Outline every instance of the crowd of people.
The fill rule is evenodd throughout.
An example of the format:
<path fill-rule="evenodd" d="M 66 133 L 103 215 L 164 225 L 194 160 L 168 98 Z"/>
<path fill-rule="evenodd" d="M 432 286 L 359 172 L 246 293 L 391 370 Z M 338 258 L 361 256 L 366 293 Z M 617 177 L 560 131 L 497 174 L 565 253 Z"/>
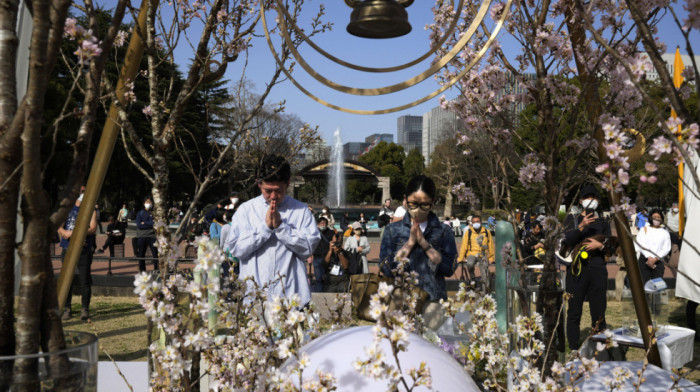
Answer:
<path fill-rule="evenodd" d="M 315 214 L 312 208 L 286 194 L 290 179 L 290 167 L 282 156 L 266 156 L 256 174 L 260 195 L 242 203 L 236 192 L 200 216 L 192 216 L 184 229 L 185 235 L 181 243 L 182 255 L 202 235 L 207 236 L 229 256 L 222 268 L 225 276 L 232 267 L 239 278 L 249 278 L 259 286 L 267 285 L 271 295 L 289 296 L 296 293 L 300 299 L 299 306 L 305 306 L 311 300 L 311 292 L 348 292 L 351 275 L 370 272 L 368 256 L 372 248 L 367 233 L 369 222 L 363 212 L 353 223 L 346 212 L 337 221 L 328 205 Z M 495 218 L 491 216 L 484 220 L 479 214 L 468 216 L 465 223 L 453 215 L 440 220 L 433 210 L 436 194 L 436 184 L 428 177 L 419 174 L 408 182 L 401 205 L 394 209 L 389 198 L 383 202 L 377 218 L 380 227 L 379 268 L 385 276 L 391 276 L 399 261 L 406 260 L 406 269 L 417 273 L 419 286 L 429 297 L 422 310 L 427 325 L 439 325 L 444 316 L 440 310 L 439 300 L 447 298 L 446 281 L 461 263 L 468 274 L 464 278 L 489 288 L 489 268 L 495 261 Z M 559 229 L 563 231 L 562 246 L 570 248 L 583 246 L 587 252 L 586 263 L 566 265 L 565 290 L 571 294 L 567 309 L 566 328 L 570 348 L 576 350 L 580 345 L 580 326 L 584 300 L 589 302 L 593 327 L 605 328 L 606 298 L 608 274 L 606 264 L 610 254 L 608 238 L 612 235 L 609 220 L 601 213 L 598 188 L 587 184 L 579 192 L 580 198 Z M 682 241 L 678 231 L 679 208 L 675 203 L 666 214 L 659 209 L 643 210 L 631 219 L 631 229 L 636 228 L 635 245 L 643 281 L 662 277 L 673 245 L 679 249 Z M 96 206 L 78 266 L 83 293 L 81 318 L 87 319 L 89 315 L 92 252 L 101 253 L 124 241 L 129 213 L 125 204 L 115 216 L 107 217 L 107 241 L 97 250 L 94 240 L 99 224 Z M 547 249 L 543 215 L 516 210 L 515 221 L 519 228 L 519 253 L 524 265 L 543 264 Z M 155 231 L 151 197 L 145 197 L 142 208 L 133 217 L 136 228 L 135 248 L 140 271 L 146 271 L 146 251 L 150 249 L 154 270 L 158 269 Z M 81 194 L 64 225 L 58 231 L 64 253 L 68 245 L 82 198 Z M 694 302 L 688 301 L 688 324 L 694 328 Z M 71 318 L 70 305 L 63 318 Z"/>

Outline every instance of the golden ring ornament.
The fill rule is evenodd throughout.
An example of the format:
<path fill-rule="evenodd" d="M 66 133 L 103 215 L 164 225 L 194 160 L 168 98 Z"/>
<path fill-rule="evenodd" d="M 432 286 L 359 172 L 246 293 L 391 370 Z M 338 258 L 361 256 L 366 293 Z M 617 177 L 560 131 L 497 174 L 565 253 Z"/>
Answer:
<path fill-rule="evenodd" d="M 440 88 L 425 96 L 410 103 L 386 109 L 372 110 L 360 110 L 347 108 L 335 105 L 319 98 L 303 87 L 291 74 L 280 59 L 270 37 L 263 2 L 259 2 L 262 22 L 266 39 L 271 52 L 276 62 L 288 79 L 303 93 L 313 100 L 325 106 L 342 112 L 363 115 L 371 115 L 391 113 L 414 107 L 435 97 L 451 87 L 468 73 L 482 58 L 495 39 L 503 25 L 513 0 L 508 0 L 503 9 L 501 15 L 488 39 L 473 59 L 456 75 Z M 339 85 L 322 77 L 310 67 L 301 66 L 317 80 L 328 87 L 351 94 L 367 96 L 372 95 L 382 95 L 397 92 L 414 85 L 433 74 L 449 62 L 455 55 L 461 51 L 472 36 L 479 24 L 483 21 L 483 17 L 491 4 L 491 0 L 485 0 L 476 17 L 465 34 L 452 49 L 435 64 L 422 73 L 401 83 L 379 88 L 369 89 L 354 88 Z M 277 9 L 281 27 L 281 32 L 286 42 L 291 42 L 283 14 L 278 3 Z M 300 56 L 293 45 L 288 45 L 289 49 L 294 55 L 301 65 Z M 436 68 L 437 63 L 441 65 Z"/>
<path fill-rule="evenodd" d="M 628 128 L 630 129 L 623 129 L 623 131 L 635 137 L 635 143 L 633 147 L 627 150 L 622 153 L 623 156 L 627 157 L 630 163 L 634 162 L 641 158 L 644 153 L 646 148 L 646 139 L 642 133 L 634 129 Z"/>
<path fill-rule="evenodd" d="M 322 76 L 305 61 L 293 44 L 287 28 L 285 19 L 281 14 L 279 3 L 282 0 L 277 0 L 278 4 L 278 14 L 281 26 L 281 31 L 288 48 L 295 59 L 307 73 L 319 82 L 330 88 L 352 95 L 371 96 L 383 95 L 399 91 L 415 85 L 419 83 L 433 75 L 450 62 L 466 45 L 471 39 L 484 18 L 492 0 L 485 0 L 476 15 L 466 32 L 455 45 L 452 49 L 425 71 L 414 77 L 393 85 L 379 88 L 357 88 L 340 85 Z"/>
<path fill-rule="evenodd" d="M 314 49 L 329 60 L 343 66 L 354 70 L 371 73 L 382 73 L 399 71 L 413 66 L 425 60 L 435 53 L 447 40 L 454 32 L 460 18 L 461 12 L 456 12 L 448 28 L 438 43 L 431 49 L 417 58 L 409 62 L 397 66 L 380 68 L 362 66 L 347 62 L 332 55 L 321 48 L 297 26 L 286 7 L 282 4 L 281 0 L 276 0 L 278 13 L 280 10 L 284 15 L 285 20 L 289 20 L 291 26 L 296 34 L 300 36 L 304 42 Z M 457 10 L 461 10 L 464 6 L 464 0 L 459 0 L 458 6 Z M 347 3 L 352 0 L 346 0 Z"/>

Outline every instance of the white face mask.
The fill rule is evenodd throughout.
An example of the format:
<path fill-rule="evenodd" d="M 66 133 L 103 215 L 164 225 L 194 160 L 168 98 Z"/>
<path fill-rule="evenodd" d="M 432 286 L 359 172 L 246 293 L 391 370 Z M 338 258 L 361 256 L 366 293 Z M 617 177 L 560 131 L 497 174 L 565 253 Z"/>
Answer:
<path fill-rule="evenodd" d="M 587 200 L 583 200 L 581 203 L 584 209 L 590 209 L 594 210 L 597 209 L 598 205 L 599 204 L 597 199 L 585 199 Z"/>
<path fill-rule="evenodd" d="M 661 225 L 661 221 L 656 219 L 652 220 L 652 223 L 654 227 L 659 227 Z"/>
<path fill-rule="evenodd" d="M 81 193 L 78 198 L 77 201 L 82 202 L 84 195 L 84 193 Z"/>
<path fill-rule="evenodd" d="M 672 212 L 674 213 L 678 213 L 679 209 L 677 207 L 673 207 L 675 208 L 672 208 Z"/>
<path fill-rule="evenodd" d="M 230 199 L 232 204 L 236 204 L 238 200 L 238 198 L 232 198 Z"/>
<path fill-rule="evenodd" d="M 481 223 L 479 222 L 475 223 L 472 224 L 474 225 L 472 225 L 475 230 L 479 230 L 481 227 Z"/>
<path fill-rule="evenodd" d="M 324 209 L 322 212 L 323 214 L 327 214 L 328 211 Z"/>
<path fill-rule="evenodd" d="M 150 210 L 150 209 L 152 205 L 150 203 L 146 203 L 145 205 L 144 203 L 144 206 L 146 210 Z"/>

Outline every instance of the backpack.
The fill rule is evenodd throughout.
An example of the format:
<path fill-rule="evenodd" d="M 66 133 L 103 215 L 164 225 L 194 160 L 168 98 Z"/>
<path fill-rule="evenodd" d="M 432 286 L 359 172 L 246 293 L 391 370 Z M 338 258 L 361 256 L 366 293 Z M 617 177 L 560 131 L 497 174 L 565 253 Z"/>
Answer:
<path fill-rule="evenodd" d="M 387 214 L 383 214 L 379 216 L 377 220 L 378 224 L 378 227 L 381 228 L 387 225 L 391 221 L 391 217 Z"/>
<path fill-rule="evenodd" d="M 348 271 L 350 275 L 362 274 L 362 255 L 358 252 L 345 252 L 348 259 Z"/>
<path fill-rule="evenodd" d="M 467 228 L 468 233 L 467 238 L 468 243 L 468 247 L 467 251 L 470 251 L 471 249 L 471 244 L 472 228 Z M 491 236 L 487 233 L 488 231 L 488 229 L 483 229 L 485 230 L 484 235 L 485 239 L 490 242 L 491 238 L 490 239 Z"/>

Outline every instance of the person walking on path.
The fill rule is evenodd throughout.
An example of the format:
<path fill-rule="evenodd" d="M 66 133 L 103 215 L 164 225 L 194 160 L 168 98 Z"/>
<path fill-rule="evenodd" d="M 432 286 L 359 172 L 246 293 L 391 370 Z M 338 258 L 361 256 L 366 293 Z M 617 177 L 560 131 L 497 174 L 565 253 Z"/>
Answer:
<path fill-rule="evenodd" d="M 81 295 L 81 320 L 88 320 L 91 297 L 91 288 L 92 284 L 91 271 L 91 266 L 93 258 L 93 249 L 94 239 L 97 229 L 97 218 L 94 209 L 80 255 L 77 263 L 79 283 L 82 290 Z M 62 263 L 65 257 L 75 225 L 79 210 L 83 197 L 82 192 L 76 201 L 63 225 L 58 228 L 58 233 L 62 250 Z M 72 296 L 72 290 L 69 286 L 69 290 L 62 317 L 63 321 L 72 318 L 71 304 Z"/>
<path fill-rule="evenodd" d="M 257 174 L 257 184 L 262 194 L 242 204 L 234 215 L 228 247 L 233 255 L 240 259 L 240 279 L 251 277 L 261 287 L 266 285 L 271 298 L 275 296 L 285 296 L 289 298 L 296 293 L 300 299 L 300 307 L 305 306 L 311 298 L 305 262 L 322 239 L 314 218 L 307 205 L 286 194 L 290 182 L 291 172 L 290 165 L 283 157 L 276 155 L 268 155 L 263 158 Z"/>
<path fill-rule="evenodd" d="M 144 208 L 138 212 L 135 219 L 137 228 L 137 254 L 140 272 L 146 272 L 146 265 L 145 256 L 147 248 L 150 249 L 153 262 L 154 270 L 158 270 L 158 251 L 155 245 L 156 237 L 154 226 L 154 220 L 151 211 L 152 205 L 152 201 L 150 197 L 146 197 L 144 200 Z"/>
<path fill-rule="evenodd" d="M 391 199 L 386 199 L 380 210 L 379 215 L 383 215 L 385 214 L 389 216 L 389 217 L 393 217 L 394 213 L 394 209 L 391 206 Z"/>
<path fill-rule="evenodd" d="M 365 274 L 369 272 L 368 265 L 367 255 L 371 250 L 369 242 L 359 222 L 354 222 L 351 226 L 353 234 L 344 241 L 343 249 L 349 254 L 357 253 L 356 254 L 360 255 L 361 267 L 360 273 Z"/>
<path fill-rule="evenodd" d="M 104 234 L 104 232 L 101 219 L 101 213 L 99 208 L 99 204 L 95 204 L 95 210 L 97 223 L 100 233 L 100 234 Z"/>
<path fill-rule="evenodd" d="M 127 224 L 128 226 L 128 218 L 129 212 L 127 208 L 126 204 L 123 204 L 122 209 L 119 211 L 117 219 L 118 226 L 122 233 L 126 234 Z"/>

